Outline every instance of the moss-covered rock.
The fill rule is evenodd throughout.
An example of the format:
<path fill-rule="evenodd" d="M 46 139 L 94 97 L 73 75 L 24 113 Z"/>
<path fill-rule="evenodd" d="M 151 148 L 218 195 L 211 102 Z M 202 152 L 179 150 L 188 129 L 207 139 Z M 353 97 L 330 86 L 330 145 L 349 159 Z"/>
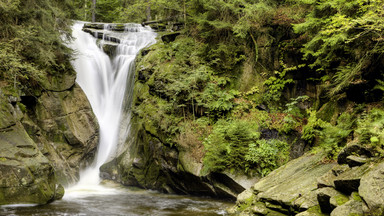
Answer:
<path fill-rule="evenodd" d="M 360 195 L 366 204 L 367 204 L 368 208 L 366 213 L 373 215 L 380 215 L 384 214 L 384 172 L 383 174 L 384 166 L 384 162 L 375 165 L 372 170 L 367 173 L 361 178 L 360 185 L 358 189 Z"/>
<path fill-rule="evenodd" d="M 272 212 L 287 215 L 293 215 L 304 211 L 303 215 L 322 215 L 321 211 L 313 212 L 313 208 L 319 205 L 317 200 L 318 192 L 316 191 L 317 187 L 317 179 L 321 176 L 328 172 L 336 165 L 332 163 L 328 164 L 321 163 L 324 156 L 323 154 L 312 155 L 307 154 L 288 163 L 272 172 L 267 176 L 263 178 L 253 186 L 253 188 L 245 194 L 252 194 L 253 198 L 253 203 L 243 211 L 247 211 L 254 208 L 260 210 L 255 214 L 264 215 L 268 215 Z M 256 203 L 260 203 L 261 202 L 266 206 L 261 208 L 259 204 L 256 207 Z M 237 208 L 239 211 L 241 205 L 239 201 L 237 204 Z"/>
<path fill-rule="evenodd" d="M 29 111 L 27 112 L 25 117 L 22 121 L 29 134 L 38 145 L 39 148 L 53 164 L 55 168 L 57 176 L 61 184 L 66 185 L 77 180 L 79 172 L 81 166 L 91 162 L 95 153 L 98 142 L 98 124 L 87 99 L 85 95 L 82 91 L 79 86 L 75 85 L 74 87 L 62 92 L 45 92 L 33 103 L 29 103 L 22 101 Z"/>
<path fill-rule="evenodd" d="M 363 211 L 363 207 L 364 203 L 361 201 L 360 201 L 351 200 L 346 203 L 345 204 L 338 207 L 333 210 L 330 215 L 333 216 L 361 216 L 365 215 Z M 377 215 L 379 215 L 378 213 Z"/>
<path fill-rule="evenodd" d="M 20 124 L 12 127 L 9 131 L 4 132 L 0 132 L 0 205 L 21 203 L 44 204 L 52 201 L 55 199 L 56 189 L 56 181 L 53 167 L 50 164 L 48 160 L 39 150 L 37 146 L 24 130 Z"/>

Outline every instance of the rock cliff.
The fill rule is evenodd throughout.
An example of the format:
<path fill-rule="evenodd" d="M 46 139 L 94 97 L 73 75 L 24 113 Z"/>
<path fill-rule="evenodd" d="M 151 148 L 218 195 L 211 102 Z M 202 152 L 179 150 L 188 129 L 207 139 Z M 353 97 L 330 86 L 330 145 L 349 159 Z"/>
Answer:
<path fill-rule="evenodd" d="M 98 125 L 86 96 L 75 83 L 76 74 L 70 69 L 67 74 L 47 77 L 34 89 L 17 95 L 9 93 L 8 89 L 0 89 L 0 180 L 1 184 L 0 191 L 0 205 L 19 203 L 44 204 L 61 198 L 64 191 L 62 187 L 78 180 L 79 171 L 82 166 L 92 161 L 98 141 Z"/>

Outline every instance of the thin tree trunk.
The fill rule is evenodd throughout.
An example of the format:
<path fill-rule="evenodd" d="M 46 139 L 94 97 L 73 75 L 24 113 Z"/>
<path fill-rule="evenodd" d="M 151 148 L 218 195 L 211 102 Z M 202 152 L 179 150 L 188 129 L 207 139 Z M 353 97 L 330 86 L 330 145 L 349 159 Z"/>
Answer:
<path fill-rule="evenodd" d="M 183 6 L 184 10 L 184 27 L 186 27 L 186 0 L 184 0 L 184 8 Z"/>
<path fill-rule="evenodd" d="M 96 22 L 96 14 L 95 16 L 96 8 L 96 0 L 93 0 L 92 9 L 92 22 Z"/>
<path fill-rule="evenodd" d="M 88 14 L 87 7 L 87 3 L 85 0 L 84 5 L 84 21 L 88 20 L 87 19 L 87 12 Z"/>
<path fill-rule="evenodd" d="M 147 0 L 146 16 L 148 22 L 149 21 L 152 19 L 151 16 L 151 8 L 149 0 Z"/>

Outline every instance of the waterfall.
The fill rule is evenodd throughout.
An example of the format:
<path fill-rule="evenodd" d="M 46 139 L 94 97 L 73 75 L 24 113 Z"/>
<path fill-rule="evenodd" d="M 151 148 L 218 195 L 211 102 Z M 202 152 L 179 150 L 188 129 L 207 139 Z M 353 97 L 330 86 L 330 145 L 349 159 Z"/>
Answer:
<path fill-rule="evenodd" d="M 73 34 L 74 40 L 70 46 L 76 53 L 75 59 L 71 62 L 77 73 L 77 82 L 83 90 L 89 100 L 100 127 L 100 140 L 94 163 L 85 170 L 80 173 L 80 180 L 77 186 L 93 186 L 98 185 L 100 181 L 99 174 L 99 168 L 112 157 L 120 140 L 126 140 L 127 133 L 120 133 L 123 112 L 125 104 L 130 103 L 130 99 L 133 92 L 134 76 L 134 61 L 136 56 L 141 49 L 156 42 L 155 38 L 156 34 L 148 27 L 143 27 L 138 24 L 125 24 L 125 30 L 121 32 L 115 32 L 111 31 L 111 25 L 104 24 L 104 30 L 97 30 L 96 32 L 103 35 L 103 39 L 97 39 L 90 34 L 82 31 L 83 22 L 76 22 L 73 27 Z M 119 44 L 113 44 L 117 46 L 114 57 L 109 57 L 106 53 L 102 51 L 102 46 L 107 43 L 112 44 L 108 41 L 112 37 L 119 40 Z"/>

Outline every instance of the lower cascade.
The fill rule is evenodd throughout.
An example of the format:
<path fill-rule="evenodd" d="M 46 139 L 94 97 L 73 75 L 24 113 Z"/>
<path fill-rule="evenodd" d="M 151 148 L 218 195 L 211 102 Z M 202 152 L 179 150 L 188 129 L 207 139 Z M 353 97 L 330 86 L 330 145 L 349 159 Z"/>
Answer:
<path fill-rule="evenodd" d="M 89 32 L 82 27 L 87 24 L 77 21 L 73 27 L 73 35 L 74 39 L 70 46 L 76 51 L 76 56 L 72 63 L 77 73 L 77 82 L 86 94 L 89 100 L 100 127 L 100 139 L 98 149 L 93 164 L 80 173 L 80 180 L 74 188 L 90 188 L 95 187 L 100 183 L 99 172 L 99 168 L 113 156 L 119 142 L 125 142 L 129 131 L 129 121 L 130 113 L 123 113 L 125 107 L 130 105 L 133 90 L 134 78 L 134 61 L 136 56 L 141 49 L 156 42 L 156 33 L 152 31 L 150 27 L 144 27 L 139 24 L 97 24 L 97 30 Z M 103 51 L 103 48 L 115 49 L 113 53 L 107 51 Z M 124 125 L 121 124 L 123 115 L 128 121 L 124 119 Z"/>

